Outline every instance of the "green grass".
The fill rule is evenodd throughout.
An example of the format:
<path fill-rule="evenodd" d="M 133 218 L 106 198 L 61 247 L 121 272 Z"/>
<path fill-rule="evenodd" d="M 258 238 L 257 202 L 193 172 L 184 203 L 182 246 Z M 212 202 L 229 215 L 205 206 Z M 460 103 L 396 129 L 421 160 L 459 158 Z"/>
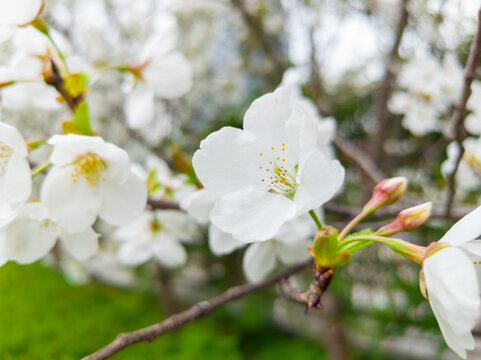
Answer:
<path fill-rule="evenodd" d="M 10 263 L 0 268 L 0 358 L 20 360 L 41 359 L 78 359 L 111 341 L 118 332 L 133 330 L 162 320 L 163 316 L 154 297 L 147 294 L 125 291 L 98 284 L 75 286 L 68 284 L 59 273 L 38 263 L 26 267 Z M 270 308 L 261 306 L 265 311 L 260 312 L 258 298 L 263 304 L 266 296 L 256 296 L 242 303 L 242 313 L 233 317 L 225 309 L 215 312 L 214 316 L 194 322 L 163 336 L 150 344 L 143 343 L 130 347 L 112 358 L 119 359 L 215 360 L 259 359 L 263 360 L 285 358 L 324 359 L 323 351 L 315 344 L 305 340 L 294 338 L 272 327 L 270 323 Z"/>

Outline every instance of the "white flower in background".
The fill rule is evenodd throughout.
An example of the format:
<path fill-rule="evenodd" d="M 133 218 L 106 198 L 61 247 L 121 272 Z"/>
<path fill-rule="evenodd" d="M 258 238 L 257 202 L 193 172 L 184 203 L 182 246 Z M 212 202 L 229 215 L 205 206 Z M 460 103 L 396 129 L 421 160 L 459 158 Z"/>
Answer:
<path fill-rule="evenodd" d="M 0 3 L 0 24 L 19 25 L 24 25 L 29 23 L 37 17 L 41 11 L 44 5 L 44 0 L 18 0 L 12 1 L 6 0 L 2 0 Z"/>
<path fill-rule="evenodd" d="M 459 164 L 455 179 L 457 191 L 461 197 L 471 190 L 475 190 L 481 186 L 481 138 L 474 138 L 470 137 L 463 141 L 465 152 Z M 442 172 L 445 177 L 452 173 L 456 164 L 460 149 L 456 142 L 451 142 L 447 148 L 447 153 L 448 157 L 441 167 Z"/>
<path fill-rule="evenodd" d="M 152 212 L 146 211 L 131 223 L 121 227 L 116 230 L 114 237 L 122 241 L 121 245 L 118 252 L 118 259 L 123 264 L 133 266 L 140 265 L 153 258 L 163 266 L 169 268 L 177 267 L 185 264 L 187 257 L 187 253 L 181 242 L 190 243 L 194 242 L 198 235 L 198 228 L 195 222 L 185 214 L 179 211 L 173 210 L 159 210 Z"/>
<path fill-rule="evenodd" d="M 175 50 L 177 42 L 178 32 L 177 23 L 175 18 L 172 14 L 164 13 L 157 21 L 162 27 L 158 29 L 156 34 L 149 40 L 138 62 L 138 66 L 132 66 L 140 72 L 140 79 L 135 82 L 133 91 L 128 96 L 125 105 L 125 112 L 128 125 L 133 128 L 142 128 L 149 124 L 154 120 L 155 114 L 155 98 L 172 99 L 178 98 L 185 94 L 191 89 L 193 74 L 191 65 L 184 55 Z"/>
<path fill-rule="evenodd" d="M 201 142 L 200 149 L 193 156 L 193 166 L 204 187 L 218 196 L 210 217 L 214 225 L 237 238 L 246 241 L 261 241 L 270 239 L 275 236 L 283 223 L 320 206 L 334 196 L 344 180 L 344 169 L 337 160 L 330 160 L 317 148 L 320 135 L 317 125 L 296 102 L 291 90 L 287 88 L 280 88 L 274 92 L 263 96 L 255 101 L 246 112 L 244 119 L 244 130 L 231 127 L 225 127 L 211 134 Z"/>
<path fill-rule="evenodd" d="M 54 165 L 50 170 L 44 181 L 41 193 L 41 198 L 43 203 L 49 211 L 52 220 L 70 232 L 82 232 L 94 223 L 98 215 L 109 224 L 116 225 L 121 225 L 132 220 L 141 213 L 147 203 L 147 192 L 145 184 L 132 170 L 128 154 L 123 150 L 112 144 L 105 142 L 102 138 L 70 134 L 66 135 L 56 135 L 50 138 L 48 143 L 54 146 L 50 159 Z"/>
<path fill-rule="evenodd" d="M 405 115 L 402 122 L 403 126 L 417 136 L 422 136 L 432 132 L 438 132 L 443 130 L 443 124 L 440 120 L 441 115 L 445 114 L 458 95 L 462 85 L 463 77 L 463 71 L 458 61 L 453 54 L 447 54 L 441 64 L 437 58 L 430 54 L 425 55 L 414 58 L 405 63 L 398 77 L 398 82 L 404 91 L 395 92 L 390 100 L 389 107 L 390 111 Z"/>
<path fill-rule="evenodd" d="M 248 244 L 244 241 L 237 240 L 232 235 L 221 230 L 211 223 L 209 224 L 208 235 L 209 247 L 212 253 L 218 256 L 223 256 L 248 245 L 243 261 L 243 268 L 246 278 L 252 282 L 261 280 L 274 270 L 279 262 L 285 265 L 291 265 L 309 258 L 308 248 L 317 229 L 308 214 L 304 215 L 289 221 L 282 225 L 279 231 L 273 239 L 267 241 Z M 216 195 L 204 189 L 202 189 L 188 195 L 181 203 L 181 207 L 187 211 L 188 215 L 203 225 L 209 223 L 209 214 L 215 203 Z"/>
<path fill-rule="evenodd" d="M 188 179 L 186 175 L 182 174 L 174 174 L 165 161 L 160 158 L 152 156 L 148 156 L 145 167 L 148 171 L 147 173 L 142 167 L 136 167 L 136 171 L 139 175 L 149 186 L 149 198 L 156 200 L 167 200 L 175 202 L 179 202 L 186 196 L 198 188 L 194 185 L 186 183 Z"/>
<path fill-rule="evenodd" d="M 446 342 L 451 349 L 464 359 L 466 359 L 466 350 L 471 350 L 475 348 L 475 342 L 471 332 L 478 318 L 480 306 L 479 284 L 481 279 L 480 272 L 481 265 L 473 265 L 481 262 L 481 241 L 475 240 L 481 233 L 481 207 L 478 207 L 460 220 L 447 232 L 439 242 L 451 245 L 436 252 L 424 261 L 423 266 L 426 287 L 430 303 Z"/>
<path fill-rule="evenodd" d="M 78 260 L 82 262 L 98 252 L 98 235 L 90 227 L 80 233 L 71 234 L 62 230 L 57 224 L 50 220 L 47 209 L 40 202 L 33 202 L 27 204 L 22 210 L 16 218 L 7 225 L 0 229 L 0 258 L 16 261 L 21 264 L 28 264 L 36 261 L 47 255 L 54 246 L 59 237 L 68 253 Z"/>
<path fill-rule="evenodd" d="M 31 193 L 32 188 L 31 171 L 27 158 L 28 154 L 28 149 L 23 138 L 15 127 L 0 122 L 0 225 L 5 222 L 11 219 L 27 201 Z"/>
<path fill-rule="evenodd" d="M 477 80 L 472 82 L 471 88 L 472 92 L 468 100 L 467 104 L 467 108 L 473 111 L 469 114 L 468 114 L 465 120 L 465 126 L 468 131 L 472 134 L 477 135 L 481 135 L 481 82 Z"/>

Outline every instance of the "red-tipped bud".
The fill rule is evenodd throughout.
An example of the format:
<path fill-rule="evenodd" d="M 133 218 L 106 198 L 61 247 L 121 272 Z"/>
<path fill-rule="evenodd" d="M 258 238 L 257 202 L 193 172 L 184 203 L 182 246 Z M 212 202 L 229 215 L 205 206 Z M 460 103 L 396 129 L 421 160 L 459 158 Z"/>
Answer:
<path fill-rule="evenodd" d="M 383 236 L 391 236 L 397 233 L 401 232 L 412 231 L 425 223 L 429 218 L 431 214 L 432 204 L 431 202 L 427 202 L 404 210 L 399 213 L 396 218 L 393 222 L 383 227 L 376 232 L 376 235 Z"/>
<path fill-rule="evenodd" d="M 396 202 L 405 194 L 407 187 L 407 179 L 404 177 L 395 177 L 393 178 L 385 179 L 377 184 L 374 188 L 372 197 L 364 207 L 363 211 L 371 213 L 375 212 L 378 209 L 383 206 L 392 204 Z"/>

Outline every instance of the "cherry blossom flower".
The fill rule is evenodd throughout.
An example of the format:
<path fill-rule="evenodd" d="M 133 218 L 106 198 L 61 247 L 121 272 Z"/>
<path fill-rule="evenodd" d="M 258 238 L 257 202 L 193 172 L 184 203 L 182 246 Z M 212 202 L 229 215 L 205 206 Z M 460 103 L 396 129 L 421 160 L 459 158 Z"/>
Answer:
<path fill-rule="evenodd" d="M 409 60 L 404 66 L 398 78 L 399 84 L 405 90 L 394 93 L 389 104 L 389 109 L 393 112 L 405 115 L 402 122 L 403 126 L 417 136 L 422 136 L 432 132 L 438 132 L 443 130 L 443 125 L 439 118 L 449 109 L 450 104 L 454 102 L 462 86 L 462 68 L 453 53 L 448 53 L 441 63 L 437 58 L 430 54 L 424 54 Z"/>
<path fill-rule="evenodd" d="M 0 1 L 0 24 L 20 25 L 24 25 L 29 23 L 37 17 L 41 11 L 44 5 L 44 0 L 17 0 L 13 1 Z"/>
<path fill-rule="evenodd" d="M 50 158 L 54 166 L 50 170 L 44 182 L 41 193 L 42 201 L 49 211 L 52 219 L 58 224 L 70 232 L 82 232 L 94 223 L 98 215 L 109 224 L 116 225 L 122 225 L 138 216 L 145 207 L 147 199 L 147 193 L 145 185 L 139 177 L 132 171 L 128 155 L 125 151 L 112 144 L 106 142 L 101 138 L 69 134 L 67 135 L 56 135 L 49 139 L 48 143 L 55 146 Z"/>
<path fill-rule="evenodd" d="M 149 124 L 154 120 L 155 114 L 155 98 L 172 99 L 178 98 L 185 94 L 191 89 L 193 75 L 192 68 L 189 62 L 182 53 L 176 50 L 178 31 L 176 19 L 171 13 L 164 12 L 159 20 L 162 27 L 158 29 L 156 34 L 148 41 L 135 68 L 140 72 L 140 81 L 136 82 L 133 90 L 128 96 L 124 107 L 128 125 L 133 128 L 142 128 Z"/>
<path fill-rule="evenodd" d="M 194 221 L 185 214 L 181 212 L 172 210 L 161 210 L 153 212 L 144 212 L 135 220 L 129 224 L 121 227 L 115 232 L 114 237 L 122 241 L 118 254 L 118 259 L 122 264 L 133 266 L 142 264 L 153 258 L 163 266 L 170 268 L 177 267 L 185 264 L 187 258 L 187 254 L 180 242 L 192 243 L 198 235 L 198 228 Z"/>
<path fill-rule="evenodd" d="M 446 342 L 451 349 L 464 359 L 466 359 L 466 350 L 471 350 L 475 348 L 475 342 L 471 332 L 479 316 L 480 300 L 479 284 L 481 279 L 480 266 L 472 263 L 478 264 L 481 257 L 481 241 L 473 240 L 481 234 L 481 207 L 478 207 L 455 224 L 443 237 L 437 245 L 447 245 L 428 257 L 423 264 L 425 283 L 430 303 Z"/>
<path fill-rule="evenodd" d="M 248 244 L 244 241 L 237 240 L 234 236 L 221 230 L 210 222 L 208 230 L 208 238 L 210 251 L 217 256 L 227 255 L 240 248 L 248 246 L 243 259 L 243 269 L 247 280 L 253 282 L 261 280 L 274 270 L 278 264 L 291 265 L 309 258 L 308 247 L 311 243 L 316 229 L 314 224 L 308 215 L 304 215 L 284 223 L 274 238 L 267 241 Z M 209 214 L 215 203 L 216 196 L 205 189 L 202 189 L 188 195 L 181 203 L 181 207 L 186 210 L 189 215 L 201 224 L 209 224 Z"/>
<path fill-rule="evenodd" d="M 210 219 L 217 227 L 239 239 L 250 241 L 261 241 L 270 239 L 275 236 L 283 223 L 320 206 L 331 198 L 341 186 L 344 179 L 344 169 L 337 160 L 329 160 L 318 148 L 318 138 L 322 135 L 313 121 L 298 105 L 289 88 L 280 88 L 274 92 L 263 96 L 251 105 L 244 117 L 244 130 L 231 127 L 225 127 L 211 134 L 201 142 L 200 149 L 193 156 L 193 167 L 206 189 L 217 195 L 216 204 L 210 215 Z"/>
<path fill-rule="evenodd" d="M 50 220 L 47 209 L 40 202 L 33 202 L 27 204 L 16 218 L 0 230 L 0 251 L 5 259 L 12 260 L 22 264 L 26 264 L 34 262 L 46 256 L 54 246 L 59 236 L 66 251 L 79 261 L 84 261 L 98 252 L 98 235 L 90 227 L 79 233 L 72 234 L 62 230 L 57 224 Z"/>
<path fill-rule="evenodd" d="M 0 225 L 12 218 L 27 201 L 31 193 L 32 187 L 30 167 L 27 158 L 28 154 L 28 150 L 23 138 L 15 127 L 0 122 Z"/>

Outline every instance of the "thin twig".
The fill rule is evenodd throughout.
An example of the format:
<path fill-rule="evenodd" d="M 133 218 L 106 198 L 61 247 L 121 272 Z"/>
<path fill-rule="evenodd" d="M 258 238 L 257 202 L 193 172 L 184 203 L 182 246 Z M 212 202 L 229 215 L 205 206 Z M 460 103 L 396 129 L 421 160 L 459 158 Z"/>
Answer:
<path fill-rule="evenodd" d="M 279 283 L 279 287 L 283 295 L 288 299 L 298 303 L 308 305 L 309 303 L 309 296 L 307 292 L 303 292 L 300 290 L 291 286 L 288 280 L 289 279 L 282 279 Z"/>
<path fill-rule="evenodd" d="M 401 5 L 401 12 L 395 35 L 395 39 L 392 48 L 387 57 L 385 73 L 380 85 L 378 92 L 377 100 L 375 103 L 379 129 L 375 139 L 375 158 L 378 164 L 382 161 L 385 155 L 384 148 L 384 144 L 387 134 L 390 115 L 388 108 L 388 103 L 392 93 L 392 88 L 395 78 L 394 68 L 398 59 L 398 53 L 400 44 L 406 27 L 408 23 L 409 14 L 407 7 L 408 0 L 402 0 Z"/>
<path fill-rule="evenodd" d="M 244 0 L 231 0 L 231 5 L 238 10 L 249 30 L 258 42 L 267 58 L 271 61 L 274 67 L 274 71 L 273 72 L 275 81 L 280 81 L 286 67 L 286 62 L 280 57 L 280 53 L 275 45 L 277 42 L 268 34 L 266 32 L 261 21 L 249 12 L 245 5 Z"/>
<path fill-rule="evenodd" d="M 369 156 L 369 155 L 357 147 L 351 144 L 344 140 L 340 136 L 336 136 L 334 143 L 337 148 L 346 156 L 349 161 L 357 166 L 366 176 L 370 182 L 374 185 L 381 181 L 386 177 L 384 173 L 379 169 L 375 163 Z"/>
<path fill-rule="evenodd" d="M 471 45 L 464 71 L 464 84 L 458 99 L 455 104 L 453 112 L 450 121 L 450 128 L 452 136 L 452 140 L 454 140 L 458 143 L 460 150 L 456 160 L 454 169 L 447 179 L 448 185 L 448 191 L 445 211 L 447 217 L 450 217 L 454 198 L 456 190 L 455 185 L 455 179 L 458 168 L 464 153 L 463 141 L 466 136 L 466 131 L 464 127 L 464 121 L 466 114 L 466 108 L 467 102 L 471 94 L 471 84 L 476 75 L 476 70 L 481 54 L 481 8 L 478 12 L 478 21 L 477 32 Z"/>
<path fill-rule="evenodd" d="M 148 204 L 152 210 L 163 210 L 167 209 L 172 210 L 181 210 L 180 205 L 177 203 L 165 200 L 158 200 L 150 198 L 148 200 Z"/>
<path fill-rule="evenodd" d="M 233 287 L 222 294 L 209 300 L 200 302 L 192 306 L 186 310 L 170 317 L 161 322 L 142 329 L 131 332 L 118 334 L 114 341 L 94 353 L 83 358 L 83 360 L 99 360 L 106 359 L 129 346 L 144 341 L 152 341 L 159 336 L 165 333 L 209 314 L 214 310 L 227 303 L 268 287 L 288 277 L 312 264 L 311 260 L 289 267 L 278 274 L 260 282 Z"/>

